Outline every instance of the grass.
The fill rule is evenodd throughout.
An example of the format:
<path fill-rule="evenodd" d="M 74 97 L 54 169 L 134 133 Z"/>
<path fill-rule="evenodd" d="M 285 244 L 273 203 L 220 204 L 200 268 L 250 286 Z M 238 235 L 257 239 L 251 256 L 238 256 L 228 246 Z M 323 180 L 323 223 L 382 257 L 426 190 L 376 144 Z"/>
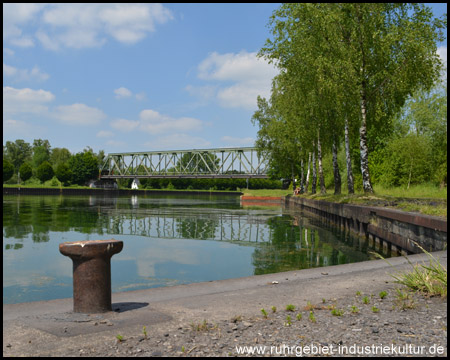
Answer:
<path fill-rule="evenodd" d="M 291 311 L 291 312 L 295 311 L 296 308 L 295 305 L 289 304 L 287 305 L 286 306 L 286 311 Z"/>
<path fill-rule="evenodd" d="M 192 323 L 191 322 L 191 327 L 193 331 L 200 332 L 206 332 L 211 330 L 215 330 L 217 327 L 217 325 L 209 325 L 205 319 L 202 323 L 196 323 L 198 324 Z"/>
<path fill-rule="evenodd" d="M 411 292 L 409 291 L 404 291 L 401 289 L 396 289 L 397 294 L 395 297 L 394 303 L 394 307 L 396 307 L 402 310 L 411 309 L 415 308 L 415 304 L 414 299 Z"/>
<path fill-rule="evenodd" d="M 268 318 L 268 314 L 266 310 L 263 308 L 261 310 L 262 315 L 263 313 L 264 318 L 268 319 L 266 318 Z"/>
<path fill-rule="evenodd" d="M 413 185 L 408 189 L 403 187 L 389 188 L 378 185 L 374 185 L 374 194 L 366 194 L 362 191 L 358 191 L 354 194 L 348 194 L 347 189 L 342 185 L 342 194 L 338 195 L 334 195 L 334 190 L 328 189 L 326 194 L 322 194 L 318 193 L 314 194 L 309 193 L 300 195 L 299 196 L 310 199 L 327 201 L 337 203 L 342 203 L 375 206 L 383 206 L 390 207 L 405 211 L 414 212 L 418 212 L 429 215 L 447 217 L 447 187 L 440 188 L 432 184 Z M 263 190 L 241 189 L 245 196 L 281 196 L 292 195 L 292 189 L 286 190 Z"/>
<path fill-rule="evenodd" d="M 271 189 L 240 189 L 242 193 L 243 192 L 244 196 L 274 196 L 272 197 L 284 196 L 292 194 L 292 190 Z"/>
<path fill-rule="evenodd" d="M 431 296 L 436 296 L 447 297 L 447 269 L 430 253 L 418 244 L 414 242 L 427 256 L 429 260 L 429 265 L 425 264 L 414 264 L 406 257 L 407 261 L 412 267 L 412 271 L 408 272 L 401 272 L 391 275 L 396 281 L 394 282 L 404 285 L 410 289 Z M 380 258 L 384 258 L 380 255 L 376 255 Z"/>

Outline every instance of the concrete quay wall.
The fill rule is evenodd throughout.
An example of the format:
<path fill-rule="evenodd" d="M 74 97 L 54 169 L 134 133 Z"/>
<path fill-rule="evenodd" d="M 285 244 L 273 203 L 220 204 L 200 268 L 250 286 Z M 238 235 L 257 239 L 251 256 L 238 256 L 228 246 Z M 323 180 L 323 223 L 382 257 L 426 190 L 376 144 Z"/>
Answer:
<path fill-rule="evenodd" d="M 386 208 L 333 203 L 290 196 L 284 198 L 286 207 L 297 208 L 319 217 L 326 223 L 365 238 L 369 241 L 369 245 L 375 244 L 380 247 L 384 247 L 407 254 L 422 252 L 417 243 L 427 251 L 438 251 L 446 249 L 447 241 L 447 220 L 438 217 Z"/>

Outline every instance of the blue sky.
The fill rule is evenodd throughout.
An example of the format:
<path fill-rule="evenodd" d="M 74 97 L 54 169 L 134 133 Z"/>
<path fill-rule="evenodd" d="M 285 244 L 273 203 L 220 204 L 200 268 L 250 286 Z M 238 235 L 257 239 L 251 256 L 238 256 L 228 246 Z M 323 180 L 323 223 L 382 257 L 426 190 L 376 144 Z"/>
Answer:
<path fill-rule="evenodd" d="M 251 124 L 251 117 L 256 109 L 256 96 L 269 97 L 271 80 L 277 73 L 276 68 L 255 56 L 269 36 L 268 21 L 278 4 L 234 4 L 3 4 L 3 143 L 23 139 L 31 144 L 34 139 L 48 139 L 52 147 L 66 147 L 73 153 L 81 151 L 88 146 L 96 152 L 102 149 L 107 153 L 120 152 L 193 149 L 244 146 L 253 146 L 258 129 Z M 447 4 L 429 4 L 437 17 L 447 12 Z M 446 60 L 446 41 L 439 45 L 439 53 Z"/>

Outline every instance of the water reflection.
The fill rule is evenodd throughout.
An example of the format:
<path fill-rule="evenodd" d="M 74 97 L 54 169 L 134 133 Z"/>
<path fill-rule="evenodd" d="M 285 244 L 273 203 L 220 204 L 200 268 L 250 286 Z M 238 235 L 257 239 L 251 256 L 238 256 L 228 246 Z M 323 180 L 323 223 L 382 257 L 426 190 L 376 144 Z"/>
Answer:
<path fill-rule="evenodd" d="M 112 281 L 113 291 L 120 291 L 230 278 L 362 261 L 369 259 L 367 243 L 363 240 L 324 228 L 317 221 L 293 214 L 279 207 L 261 208 L 241 208 L 238 198 L 207 196 L 151 196 L 112 197 L 102 196 L 3 196 L 4 276 L 4 303 L 40 300 L 72 296 L 72 263 L 58 252 L 59 242 L 116 238 L 124 241 L 124 250 L 115 256 L 112 268 Z"/>

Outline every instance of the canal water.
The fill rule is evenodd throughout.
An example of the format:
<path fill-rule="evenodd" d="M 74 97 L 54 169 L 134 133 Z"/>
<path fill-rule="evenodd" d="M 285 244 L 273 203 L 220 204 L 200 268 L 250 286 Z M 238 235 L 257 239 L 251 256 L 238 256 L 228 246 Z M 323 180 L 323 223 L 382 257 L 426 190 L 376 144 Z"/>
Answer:
<path fill-rule="evenodd" d="M 72 261 L 59 253 L 58 243 L 69 241 L 115 239 L 124 241 L 123 251 L 112 258 L 112 291 L 117 292 L 232 278 L 364 261 L 375 257 L 364 240 L 322 226 L 319 222 L 279 206 L 242 206 L 238 196 L 217 196 L 209 195 L 147 195 L 114 197 L 98 196 L 59 196 L 3 195 L 3 304 L 72 297 Z"/>

